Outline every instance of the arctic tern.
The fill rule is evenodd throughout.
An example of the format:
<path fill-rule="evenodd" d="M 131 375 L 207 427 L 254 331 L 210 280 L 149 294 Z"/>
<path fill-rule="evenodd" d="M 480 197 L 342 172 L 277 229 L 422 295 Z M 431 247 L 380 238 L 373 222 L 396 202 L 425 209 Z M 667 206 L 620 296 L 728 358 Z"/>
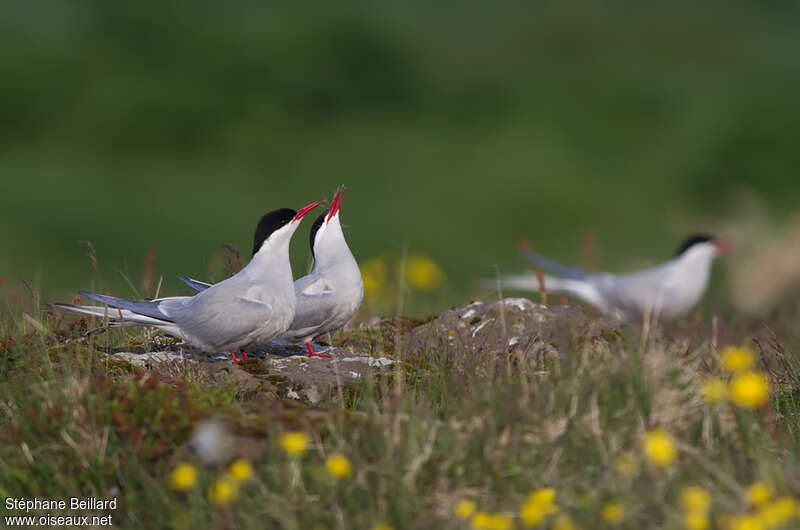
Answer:
<path fill-rule="evenodd" d="M 359 267 L 348 246 L 343 233 L 339 217 L 344 187 L 340 187 L 328 211 L 319 216 L 312 225 L 310 243 L 314 266 L 310 274 L 295 281 L 296 310 L 293 322 L 287 331 L 280 336 L 280 340 L 296 343 L 305 343 L 310 356 L 331 357 L 314 353 L 312 344 L 313 338 L 344 326 L 358 309 L 363 298 L 363 283 Z M 211 288 L 211 284 L 180 276 L 181 280 L 194 289 L 200 291 Z"/>
<path fill-rule="evenodd" d="M 584 301 L 605 314 L 621 320 L 639 320 L 650 317 L 671 319 L 686 313 L 697 303 L 704 293 L 708 283 L 713 259 L 728 250 L 727 241 L 707 235 L 698 234 L 688 238 L 680 247 L 674 259 L 652 268 L 627 274 L 596 273 L 561 264 L 526 248 L 522 250 L 523 256 L 533 264 L 558 276 L 545 275 L 543 281 L 545 289 L 549 292 L 571 295 Z M 538 277 L 533 274 L 501 276 L 501 285 L 508 288 L 539 291 L 540 287 Z"/>
<path fill-rule="evenodd" d="M 138 301 L 127 300 L 81 291 L 82 296 L 105 304 L 100 306 L 65 304 L 54 304 L 65 311 L 112 319 L 112 325 L 153 326 L 207 352 L 229 351 L 237 363 L 235 351 L 239 350 L 247 360 L 244 349 L 276 338 L 288 329 L 295 315 L 296 302 L 289 256 L 289 243 L 302 218 L 322 202 L 316 201 L 296 210 L 284 208 L 267 213 L 259 221 L 254 237 L 253 258 L 239 273 L 193 296 L 180 296 Z"/>

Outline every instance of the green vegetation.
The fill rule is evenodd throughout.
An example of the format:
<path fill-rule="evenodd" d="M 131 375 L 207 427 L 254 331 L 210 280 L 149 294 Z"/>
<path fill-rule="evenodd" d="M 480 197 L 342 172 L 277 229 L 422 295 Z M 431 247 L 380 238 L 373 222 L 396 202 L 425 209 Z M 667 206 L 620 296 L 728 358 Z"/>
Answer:
<path fill-rule="evenodd" d="M 542 528 L 569 528 L 565 516 L 578 528 L 684 528 L 689 514 L 719 529 L 737 529 L 724 521 L 757 516 L 761 528 L 793 528 L 800 414 L 796 397 L 800 366 L 795 343 L 783 344 L 771 330 L 784 334 L 786 322 L 734 328 L 684 323 L 648 332 L 638 325 L 588 336 L 579 331 L 594 321 L 575 315 L 575 326 L 559 330 L 560 338 L 541 347 L 521 344 L 502 352 L 485 345 L 397 350 L 404 323 L 365 326 L 337 335 L 336 343 L 402 360 L 391 373 L 336 389 L 316 405 L 303 405 L 259 391 L 241 391 L 236 382 L 240 370 L 227 363 L 172 363 L 143 368 L 110 359 L 100 351 L 116 345 L 147 345 L 151 333 L 117 329 L 83 339 L 85 320 L 37 322 L 16 316 L 4 322 L 0 369 L 0 495 L 18 497 L 118 497 L 119 508 L 111 513 L 119 528 L 371 528 L 382 522 L 401 528 L 523 528 L 525 522 L 542 520 Z M 191 442 L 193 430 L 210 418 L 223 423 L 236 441 L 223 458 L 208 462 Z M 725 381 L 752 370 L 768 374 L 771 390 L 765 407 L 757 386 L 727 390 Z M 685 488 L 699 485 L 710 497 L 702 509 L 683 508 Z M 752 339 L 759 349 L 716 350 L 712 341 L 738 343 Z M 748 500 L 748 485 L 761 481 L 768 491 L 768 501 Z M 556 498 L 552 505 L 528 496 L 542 488 L 553 488 Z M 269 382 L 260 360 L 250 360 L 242 368 Z M 708 391 L 707 381 L 722 382 L 719 392 Z M 791 514 L 779 516 L 789 502 Z"/>
<path fill-rule="evenodd" d="M 624 3 L 503 1 L 485 4 L 281 2 L 202 5 L 171 2 L 40 1 L 3 6 L 0 26 L 0 497 L 118 497 L 113 523 L 119 528 L 506 529 L 541 520 L 544 528 L 787 529 L 799 525 L 792 517 L 800 491 L 800 366 L 795 266 L 777 265 L 796 245 L 800 120 L 800 12 L 793 2 Z M 221 247 L 232 243 L 247 261 L 254 224 L 265 211 L 330 196 L 341 182 L 348 186 L 341 211 L 347 237 L 370 287 L 356 325 L 333 341 L 356 352 L 400 361 L 385 373 L 336 387 L 314 405 L 279 398 L 274 388 L 292 383 L 254 359 L 237 368 L 224 362 L 136 365 L 104 353 L 151 349 L 153 331 L 115 329 L 85 337 L 89 322 L 48 313 L 46 302 L 71 300 L 80 288 L 134 297 L 186 293 L 176 274 L 218 281 L 238 260 Z M 543 350 L 489 348 L 475 341 L 453 350 L 444 335 L 433 346 L 411 348 L 396 339 L 451 304 L 463 304 L 474 295 L 471 280 L 523 268 L 515 246 L 523 234 L 545 255 L 603 269 L 627 269 L 666 259 L 689 231 L 723 232 L 744 243 L 767 240 L 785 228 L 789 234 L 767 252 L 746 250 L 714 270 L 714 284 L 701 311 L 663 329 L 630 326 L 589 336 L 570 324 Z M 734 396 L 718 355 L 721 346 L 745 344 L 758 353 L 753 377 L 739 381 Z M 192 442 L 197 427 L 218 420 L 235 442 L 225 458 L 204 460 Z M 774 295 L 737 313 L 730 299 L 754 281 Z M 292 244 L 296 274 L 308 263 L 307 222 Z M 769 377 L 768 403 L 761 406 L 758 384 Z"/>
<path fill-rule="evenodd" d="M 54 0 L 5 6 L 0 21 L 0 178 L 2 185 L 0 274 L 8 291 L 19 291 L 19 275 L 39 284 L 46 300 L 64 300 L 96 279 L 80 239 L 94 242 L 102 279 L 96 287 L 130 296 L 121 269 L 140 287 L 149 247 L 157 248 L 156 270 L 168 294 L 185 292 L 174 276 L 187 273 L 205 279 L 219 245 L 234 242 L 247 255 L 253 225 L 264 211 L 331 196 L 339 183 L 348 184 L 342 214 L 355 255 L 363 261 L 387 250 L 421 252 L 444 266 L 448 289 L 436 300 L 410 301 L 416 315 L 463 301 L 474 278 L 492 274 L 494 263 L 506 271 L 520 269 L 515 240 L 526 234 L 538 250 L 567 261 L 582 262 L 581 234 L 590 229 L 597 237 L 596 266 L 622 269 L 667 258 L 687 232 L 720 228 L 716 221 L 739 217 L 742 194 L 763 200 L 773 221 L 782 222 L 796 207 L 800 103 L 796 96 L 800 73 L 800 18 L 794 3 L 686 3 L 652 6 L 591 2 L 433 6 L 421 1 L 387 6 L 317 2 L 300 6 L 279 3 L 203 6 L 158 2 L 124 6 L 96 1 L 78 5 Z M 309 258 L 302 233 L 294 243 L 296 271 L 303 271 Z"/>

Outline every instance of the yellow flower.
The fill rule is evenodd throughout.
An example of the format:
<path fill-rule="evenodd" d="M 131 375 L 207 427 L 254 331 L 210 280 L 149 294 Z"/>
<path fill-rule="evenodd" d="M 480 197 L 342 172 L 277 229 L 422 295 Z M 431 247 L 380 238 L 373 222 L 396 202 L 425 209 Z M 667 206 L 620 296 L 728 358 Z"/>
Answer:
<path fill-rule="evenodd" d="M 616 471 L 621 475 L 628 477 L 632 477 L 638 474 L 639 470 L 639 460 L 633 452 L 627 451 L 622 453 L 616 458 L 615 465 Z"/>
<path fill-rule="evenodd" d="M 372 528 L 372 530 L 394 530 L 394 528 L 391 524 L 381 521 L 383 522 L 376 523 Z"/>
<path fill-rule="evenodd" d="M 708 514 L 712 501 L 711 496 L 703 487 L 693 485 L 685 488 L 681 491 L 681 504 L 685 510 L 684 521 L 684 525 L 687 530 L 707 530 L 710 525 L 710 520 Z"/>
<path fill-rule="evenodd" d="M 524 525 L 529 526 L 535 526 L 541 524 L 545 518 L 557 512 L 558 508 L 555 503 L 555 490 L 551 488 L 540 488 L 531 493 L 528 497 L 522 504 L 520 508 L 520 518 Z"/>
<path fill-rule="evenodd" d="M 430 291 L 435 289 L 442 283 L 444 276 L 443 272 L 439 266 L 429 258 L 421 255 L 415 255 L 408 258 L 406 265 L 406 279 L 411 286 L 423 290 Z"/>
<path fill-rule="evenodd" d="M 197 469 L 192 465 L 188 463 L 181 463 L 170 473 L 168 481 L 171 488 L 180 491 L 188 490 L 194 486 L 197 480 Z"/>
<path fill-rule="evenodd" d="M 709 517 L 706 511 L 698 510 L 692 510 L 685 513 L 684 520 L 684 525 L 687 530 L 708 530 L 710 523 Z"/>
<path fill-rule="evenodd" d="M 542 523 L 547 516 L 543 508 L 534 504 L 524 502 L 520 508 L 520 518 L 523 524 L 527 526 L 536 526 Z"/>
<path fill-rule="evenodd" d="M 601 513 L 602 518 L 606 521 L 612 524 L 615 524 L 621 521 L 625 515 L 625 506 L 619 501 L 611 501 L 604 506 Z"/>
<path fill-rule="evenodd" d="M 757 515 L 740 515 L 732 518 L 729 526 L 727 527 L 731 530 L 764 530 L 765 526 Z"/>
<path fill-rule="evenodd" d="M 711 496 L 706 490 L 698 486 L 688 486 L 681 491 L 681 503 L 684 509 L 688 512 L 706 512 L 709 510 L 711 503 Z"/>
<path fill-rule="evenodd" d="M 645 455 L 650 462 L 655 465 L 662 468 L 670 466 L 675 460 L 677 453 L 676 445 L 671 435 L 665 431 L 660 429 L 654 429 L 645 433 L 643 440 L 643 450 Z"/>
<path fill-rule="evenodd" d="M 377 295 L 380 294 L 387 279 L 387 268 L 383 259 L 379 257 L 375 257 L 360 265 L 364 289 L 367 294 Z"/>
<path fill-rule="evenodd" d="M 474 514 L 471 525 L 474 530 L 491 530 L 491 515 L 485 512 L 479 511 Z"/>
<path fill-rule="evenodd" d="M 328 457 L 326 461 L 326 467 L 329 473 L 335 478 L 339 479 L 348 477 L 351 473 L 351 462 L 343 455 L 341 453 L 335 452 Z"/>
<path fill-rule="evenodd" d="M 730 389 L 731 401 L 739 407 L 748 408 L 755 408 L 760 407 L 766 404 L 769 398 L 770 385 L 766 376 L 757 372 L 745 372 L 734 377 L 730 384 Z"/>
<path fill-rule="evenodd" d="M 554 488 L 539 488 L 531 493 L 526 500 L 526 502 L 542 506 L 549 506 L 554 504 L 556 494 Z"/>
<path fill-rule="evenodd" d="M 251 479 L 253 474 L 253 468 L 249 461 L 242 459 L 238 459 L 232 463 L 229 469 L 229 473 L 231 477 L 240 482 L 245 482 Z"/>
<path fill-rule="evenodd" d="M 763 507 L 758 514 L 760 519 L 767 528 L 779 527 L 784 524 L 796 514 L 796 505 L 794 500 L 790 497 L 782 497 L 777 499 L 773 502 Z"/>
<path fill-rule="evenodd" d="M 701 392 L 705 402 L 712 405 L 721 402 L 727 398 L 728 390 L 726 382 L 720 378 L 714 377 L 709 379 L 703 384 Z"/>
<path fill-rule="evenodd" d="M 469 519 L 476 510 L 476 503 L 470 500 L 466 499 L 462 499 L 455 505 L 454 510 L 455 515 L 460 519 Z"/>
<path fill-rule="evenodd" d="M 748 502 L 752 505 L 758 507 L 763 507 L 770 501 L 771 495 L 771 491 L 768 485 L 762 481 L 753 482 L 747 489 L 747 493 L 746 494 Z"/>
<path fill-rule="evenodd" d="M 310 443 L 308 435 L 301 431 L 292 431 L 283 433 L 280 438 L 279 443 L 282 448 L 289 456 L 298 457 L 302 455 L 307 449 Z"/>
<path fill-rule="evenodd" d="M 215 481 L 211 486 L 209 490 L 209 498 L 214 505 L 219 506 L 225 505 L 234 500 L 237 494 L 237 485 L 236 481 L 229 477 L 224 477 Z"/>
<path fill-rule="evenodd" d="M 510 530 L 513 525 L 513 519 L 507 515 L 503 514 L 496 514 L 490 515 L 489 522 L 489 530 Z"/>
<path fill-rule="evenodd" d="M 719 358 L 721 364 L 724 369 L 731 373 L 737 374 L 751 369 L 755 362 L 755 357 L 751 349 L 747 347 L 739 347 L 727 346 L 721 350 Z"/>
<path fill-rule="evenodd" d="M 566 514 L 559 514 L 554 520 L 552 526 L 552 530 L 575 530 L 576 527 L 575 524 L 570 516 Z"/>

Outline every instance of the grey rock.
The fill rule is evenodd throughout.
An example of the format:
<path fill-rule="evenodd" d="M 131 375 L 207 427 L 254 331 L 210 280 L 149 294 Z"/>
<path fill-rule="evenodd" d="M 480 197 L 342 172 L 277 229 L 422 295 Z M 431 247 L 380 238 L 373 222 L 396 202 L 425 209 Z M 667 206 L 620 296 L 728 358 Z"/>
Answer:
<path fill-rule="evenodd" d="M 159 363 L 176 362 L 193 362 L 212 374 L 227 373 L 233 375 L 237 386 L 243 395 L 262 395 L 293 400 L 309 404 L 319 403 L 342 388 L 368 377 L 394 370 L 395 364 L 433 353 L 437 354 L 466 356 L 486 352 L 500 354 L 514 352 L 530 355 L 558 355 L 567 348 L 588 341 L 614 342 L 620 336 L 616 325 L 606 320 L 588 316 L 580 306 L 545 306 L 524 298 L 507 298 L 488 302 L 477 301 L 451 309 L 429 319 L 411 319 L 403 317 L 383 320 L 376 324 L 356 326 L 347 331 L 335 334 L 333 347 L 314 343 L 314 352 L 327 354 L 332 358 L 308 357 L 304 345 L 272 343 L 257 351 L 248 352 L 249 360 L 238 364 L 232 363 L 229 353 L 210 355 L 177 344 L 167 345 L 166 349 L 149 353 L 117 352 L 113 357 L 156 370 Z"/>

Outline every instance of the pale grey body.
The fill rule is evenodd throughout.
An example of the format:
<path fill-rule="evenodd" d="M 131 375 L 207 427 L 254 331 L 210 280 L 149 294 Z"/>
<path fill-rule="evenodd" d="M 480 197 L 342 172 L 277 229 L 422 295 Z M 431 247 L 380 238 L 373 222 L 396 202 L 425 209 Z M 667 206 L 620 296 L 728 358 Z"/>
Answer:
<path fill-rule="evenodd" d="M 590 304 L 603 313 L 622 320 L 638 320 L 648 317 L 671 319 L 686 313 L 699 301 L 707 288 L 712 262 L 717 253 L 714 243 L 709 241 L 693 245 L 674 259 L 650 269 L 627 274 L 592 273 L 561 265 L 547 258 L 531 253 L 526 253 L 528 258 L 538 265 L 561 276 L 544 276 L 545 289 L 549 292 L 572 295 Z M 535 274 L 504 276 L 501 280 L 503 287 L 539 291 L 539 283 Z"/>
<path fill-rule="evenodd" d="M 313 246 L 315 260 L 312 272 L 294 282 L 294 292 L 296 300 L 296 306 L 294 318 L 289 327 L 278 339 L 289 342 L 305 343 L 322 334 L 339 329 L 345 325 L 359 308 L 363 297 L 363 282 L 359 267 L 346 242 L 337 212 L 334 216 L 322 224 L 316 234 Z M 209 289 L 213 285 L 181 277 L 186 284 L 197 290 Z"/>
<path fill-rule="evenodd" d="M 311 273 L 297 280 L 294 285 L 297 302 L 295 317 L 289 328 L 280 338 L 292 342 L 308 342 L 319 335 L 342 328 L 357 311 L 363 298 L 363 283 L 359 267 L 345 240 L 337 213 L 333 218 L 321 226 L 316 235 L 314 245 L 315 262 Z"/>
<path fill-rule="evenodd" d="M 106 303 L 106 306 L 55 304 L 66 311 L 113 319 L 117 325 L 154 326 L 207 352 L 236 351 L 272 340 L 286 331 L 294 318 L 296 302 L 288 253 L 290 239 L 299 224 L 299 220 L 291 222 L 272 233 L 245 268 L 235 275 L 210 287 L 194 296 L 169 297 L 148 301 L 129 301 L 82 292 L 87 297 Z"/>

